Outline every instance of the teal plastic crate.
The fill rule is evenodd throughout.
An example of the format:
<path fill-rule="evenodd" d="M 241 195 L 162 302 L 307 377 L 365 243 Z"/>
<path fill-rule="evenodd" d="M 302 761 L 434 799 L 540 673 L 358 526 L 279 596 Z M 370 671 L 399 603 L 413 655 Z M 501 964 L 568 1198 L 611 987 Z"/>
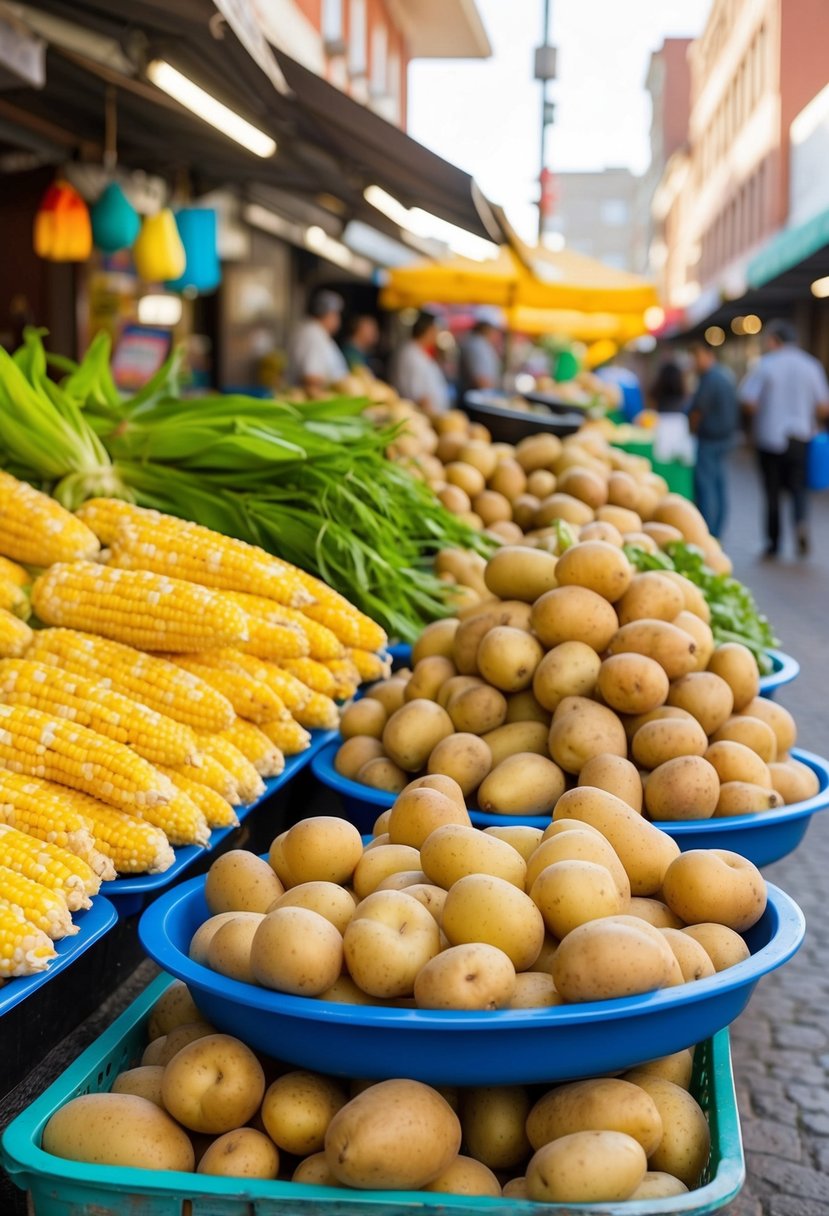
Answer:
<path fill-rule="evenodd" d="M 251 1182 L 175 1172 L 155 1172 L 71 1162 L 45 1153 L 40 1146 L 43 1127 L 54 1112 L 76 1095 L 109 1090 L 117 1074 L 138 1061 L 146 1044 L 146 1027 L 151 1008 L 171 981 L 162 974 L 99 1039 L 8 1127 L 2 1139 L 2 1164 L 18 1186 L 30 1191 L 34 1216 L 186 1216 L 408 1216 L 428 1208 L 430 1216 L 545 1216 L 552 1212 L 569 1216 L 685 1216 L 716 1212 L 737 1195 L 746 1177 L 727 1029 L 697 1048 L 692 1091 L 708 1116 L 711 1134 L 711 1152 L 702 1188 L 678 1198 L 620 1203 L 553 1205 L 521 1201 L 403 1192 L 359 1192 L 277 1182 Z"/>

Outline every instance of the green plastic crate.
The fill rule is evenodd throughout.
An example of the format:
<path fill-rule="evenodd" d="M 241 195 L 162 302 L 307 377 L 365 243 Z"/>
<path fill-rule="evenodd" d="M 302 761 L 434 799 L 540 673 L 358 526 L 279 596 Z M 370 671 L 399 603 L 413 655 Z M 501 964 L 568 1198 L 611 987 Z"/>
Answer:
<path fill-rule="evenodd" d="M 61 1077 L 7 1128 L 2 1140 L 3 1165 L 19 1187 L 30 1190 L 34 1216 L 381 1216 L 409 1216 L 417 1210 L 429 1209 L 430 1216 L 548 1216 L 552 1211 L 561 1216 L 682 1216 L 715 1212 L 735 1197 L 741 1188 L 745 1172 L 727 1029 L 698 1047 L 692 1090 L 708 1116 L 712 1146 L 703 1186 L 688 1195 L 662 1200 L 596 1204 L 552 1205 L 521 1201 L 401 1192 L 359 1192 L 275 1182 L 250 1182 L 174 1172 L 158 1172 L 78 1163 L 54 1157 L 40 1149 L 42 1130 L 51 1115 L 75 1095 L 108 1090 L 118 1073 L 136 1062 L 146 1045 L 146 1026 L 152 1006 L 171 981 L 161 975 Z"/>

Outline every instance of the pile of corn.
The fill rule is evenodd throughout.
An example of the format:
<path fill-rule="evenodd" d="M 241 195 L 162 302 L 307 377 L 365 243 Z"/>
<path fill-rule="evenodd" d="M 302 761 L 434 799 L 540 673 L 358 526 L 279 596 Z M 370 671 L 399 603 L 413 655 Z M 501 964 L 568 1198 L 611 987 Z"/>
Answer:
<path fill-rule="evenodd" d="M 236 825 L 236 808 L 264 792 L 263 778 L 280 774 L 286 757 L 310 746 L 310 729 L 338 727 L 338 702 L 351 698 L 361 681 L 387 675 L 384 631 L 323 582 L 257 548 L 184 521 L 107 498 L 88 501 L 74 516 L 33 488 L 0 471 L 0 980 L 41 971 L 55 955 L 53 941 L 77 931 L 70 913 L 87 906 L 103 880 L 122 874 L 163 872 L 174 862 L 173 846 L 207 845 L 211 829 Z M 26 623 L 32 609 L 41 629 Z"/>

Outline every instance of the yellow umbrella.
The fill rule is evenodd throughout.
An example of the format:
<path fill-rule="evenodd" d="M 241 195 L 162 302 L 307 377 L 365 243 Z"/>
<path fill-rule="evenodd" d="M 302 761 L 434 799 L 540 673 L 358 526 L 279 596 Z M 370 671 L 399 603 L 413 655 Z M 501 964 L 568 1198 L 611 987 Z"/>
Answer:
<path fill-rule="evenodd" d="M 647 332 L 642 312 L 582 312 L 577 310 L 534 308 L 520 305 L 506 310 L 507 327 L 510 331 L 534 335 L 564 335 L 576 340 L 591 342 L 607 339 L 622 344 Z"/>
<path fill-rule="evenodd" d="M 530 275 L 507 247 L 501 247 L 496 257 L 483 262 L 461 257 L 456 257 L 439 261 L 425 260 L 390 270 L 388 281 L 380 296 L 381 307 L 393 310 L 408 307 L 418 307 L 431 303 L 462 305 L 487 305 L 505 308 L 517 302 L 519 285 Z"/>
<path fill-rule="evenodd" d="M 597 260 L 565 248 L 557 252 L 541 246 L 533 248 L 517 243 L 516 253 L 523 266 L 531 272 L 524 284 L 519 303 L 534 307 L 568 309 L 586 312 L 626 313 L 641 312 L 658 305 L 658 296 L 654 285 L 637 275 L 608 266 Z"/>

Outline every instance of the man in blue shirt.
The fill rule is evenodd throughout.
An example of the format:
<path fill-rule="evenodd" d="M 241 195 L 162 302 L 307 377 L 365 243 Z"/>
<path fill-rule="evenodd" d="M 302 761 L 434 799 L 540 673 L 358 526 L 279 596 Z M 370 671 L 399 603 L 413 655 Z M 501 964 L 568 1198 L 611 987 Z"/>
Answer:
<path fill-rule="evenodd" d="M 713 537 L 721 537 L 727 513 L 727 454 L 732 447 L 739 420 L 739 406 L 733 376 L 719 365 L 714 349 L 701 339 L 693 345 L 692 352 L 699 381 L 689 406 L 689 424 L 697 439 L 697 456 L 694 474 L 695 499 Z"/>
<path fill-rule="evenodd" d="M 765 353 L 740 384 L 739 397 L 753 418 L 753 434 L 765 493 L 767 545 L 765 556 L 772 559 L 778 555 L 780 536 L 780 495 L 783 490 L 791 496 L 798 551 L 804 557 L 810 552 L 807 522 L 807 468 L 808 446 L 816 432 L 818 419 L 829 415 L 829 385 L 824 369 L 818 360 L 797 347 L 794 327 L 786 321 L 772 321 L 766 328 Z"/>

